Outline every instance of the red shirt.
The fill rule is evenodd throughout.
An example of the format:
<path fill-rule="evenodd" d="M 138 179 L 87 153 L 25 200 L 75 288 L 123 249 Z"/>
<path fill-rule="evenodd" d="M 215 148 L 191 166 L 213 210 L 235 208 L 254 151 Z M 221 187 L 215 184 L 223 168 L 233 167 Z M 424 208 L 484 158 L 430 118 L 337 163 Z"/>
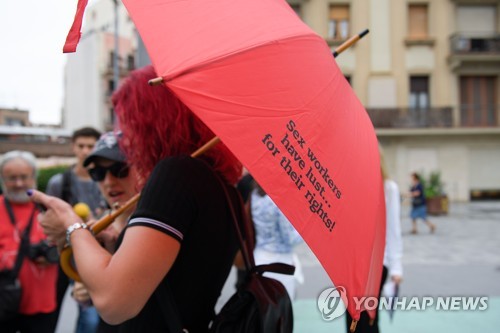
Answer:
<path fill-rule="evenodd" d="M 22 298 L 19 312 L 23 314 L 49 313 L 54 311 L 56 307 L 56 284 L 58 268 L 56 264 L 44 265 L 40 265 L 30 260 L 26 254 L 19 274 L 19 279 L 22 286 Z M 12 269 L 14 265 L 19 247 L 20 242 L 20 238 L 28 224 L 32 212 L 35 206 L 32 202 L 20 204 L 10 202 L 16 221 L 16 227 L 13 226 L 5 206 L 4 196 L 0 196 L 0 270 L 8 269 Z M 37 213 L 35 213 L 30 234 L 30 243 L 35 244 L 46 238 L 40 225 L 37 220 Z"/>

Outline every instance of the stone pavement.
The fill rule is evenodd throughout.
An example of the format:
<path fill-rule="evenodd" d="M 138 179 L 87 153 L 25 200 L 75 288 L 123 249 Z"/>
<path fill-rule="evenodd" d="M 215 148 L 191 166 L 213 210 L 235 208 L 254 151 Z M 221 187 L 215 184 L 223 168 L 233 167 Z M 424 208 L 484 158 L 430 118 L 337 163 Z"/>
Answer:
<path fill-rule="evenodd" d="M 404 267 L 404 280 L 400 289 L 400 296 L 434 297 L 445 296 L 488 296 L 488 309 L 484 311 L 446 311 L 429 308 L 424 311 L 396 311 L 392 323 L 386 311 L 381 312 L 381 331 L 386 332 L 487 332 L 500 332 L 500 201 L 455 204 L 451 204 L 449 214 L 445 216 L 431 216 L 430 218 L 437 226 L 436 234 L 430 234 L 426 225 L 420 222 L 418 235 L 410 235 L 411 225 L 408 206 L 403 207 L 402 222 L 404 249 L 403 263 Z M 338 318 L 330 322 L 323 321 L 317 309 L 316 300 L 321 291 L 331 286 L 330 281 L 306 245 L 298 248 L 304 268 L 307 282 L 300 287 L 294 309 L 296 322 L 295 332 L 345 332 L 344 317 Z"/>

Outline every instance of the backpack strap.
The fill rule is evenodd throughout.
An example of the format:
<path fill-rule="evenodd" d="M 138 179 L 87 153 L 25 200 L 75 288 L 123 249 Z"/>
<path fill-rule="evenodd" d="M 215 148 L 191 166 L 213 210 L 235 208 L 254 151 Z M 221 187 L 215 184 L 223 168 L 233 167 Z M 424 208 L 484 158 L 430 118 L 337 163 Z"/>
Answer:
<path fill-rule="evenodd" d="M 73 201 L 71 190 L 71 174 L 73 166 L 65 170 L 62 174 L 62 182 L 61 199 L 70 204 L 73 204 L 72 199 Z"/>
<path fill-rule="evenodd" d="M 11 276 L 14 280 L 17 279 L 20 270 L 25 256 L 28 250 L 30 243 L 29 237 L 34 218 L 34 215 L 36 211 L 36 205 L 32 211 L 29 220 L 28 224 L 23 233 L 21 237 L 20 243 L 19 247 L 18 252 L 14 266 L 11 272 Z M 4 197 L 5 206 L 12 224 L 16 230 L 15 217 L 12 208 L 9 201 Z"/>
<path fill-rule="evenodd" d="M 252 234 L 249 220 L 247 214 L 243 214 L 243 219 L 245 230 L 246 238 L 243 238 L 243 234 L 239 224 L 237 216 L 234 207 L 233 203 L 230 197 L 226 186 L 218 174 L 215 174 L 224 192 L 226 199 L 226 201 L 229 206 L 232 219 L 235 230 L 240 244 L 240 248 L 245 266 L 247 271 L 251 271 L 255 266 L 255 262 L 253 254 L 253 242 L 248 235 Z M 243 201 L 239 192 L 236 192 L 240 204 L 240 208 L 244 206 Z"/>
<path fill-rule="evenodd" d="M 289 275 L 293 275 L 295 271 L 295 267 L 294 266 L 282 263 L 275 263 L 260 265 L 256 266 L 253 253 L 254 245 L 254 238 L 255 232 L 253 226 L 253 222 L 250 221 L 251 211 L 249 199 L 246 207 L 248 214 L 243 214 L 243 219 L 245 230 L 247 236 L 244 240 L 242 234 L 236 215 L 234 207 L 226 187 L 218 175 L 217 177 L 223 189 L 231 212 L 233 223 L 237 232 L 238 237 L 243 258 L 248 272 L 262 274 L 265 272 L 271 272 Z M 243 201 L 238 191 L 237 196 L 241 207 L 244 206 Z"/>
<path fill-rule="evenodd" d="M 256 240 L 256 234 L 253 220 L 251 206 L 252 204 L 251 193 L 250 193 L 246 202 L 244 202 L 245 216 L 246 222 L 245 223 L 248 238 L 250 246 L 249 248 L 252 252 L 255 248 Z"/>
<path fill-rule="evenodd" d="M 290 265 L 285 263 L 275 262 L 275 263 L 259 265 L 255 266 L 252 271 L 257 273 L 262 274 L 265 272 L 270 272 L 288 275 L 293 275 L 295 272 L 295 266 Z"/>

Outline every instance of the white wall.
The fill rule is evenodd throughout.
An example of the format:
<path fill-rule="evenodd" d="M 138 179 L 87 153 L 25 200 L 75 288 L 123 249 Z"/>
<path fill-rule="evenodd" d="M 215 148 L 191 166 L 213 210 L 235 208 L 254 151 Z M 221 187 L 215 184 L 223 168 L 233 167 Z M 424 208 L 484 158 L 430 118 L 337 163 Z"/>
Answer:
<path fill-rule="evenodd" d="M 100 88 L 98 66 L 98 58 L 99 40 L 98 35 L 94 34 L 87 37 L 81 40 L 76 53 L 69 54 L 66 66 L 65 79 L 65 97 L 63 117 L 63 126 L 65 129 L 72 130 L 85 126 L 91 126 L 103 130 L 99 115 L 100 109 L 100 103 L 99 99 L 100 93 Z"/>
<path fill-rule="evenodd" d="M 408 190 L 410 183 L 410 176 L 412 172 L 422 172 L 426 175 L 433 171 L 440 171 L 442 179 L 445 185 L 445 190 L 450 199 L 456 201 L 469 201 L 471 190 L 485 190 L 500 189 L 500 137 L 496 135 L 485 135 L 475 134 L 458 136 L 452 135 L 429 135 L 413 137 L 405 136 L 383 137 L 379 138 L 382 145 L 389 173 L 394 180 L 399 184 L 402 192 Z"/>
<path fill-rule="evenodd" d="M 105 35 L 114 34 L 114 2 L 110 0 L 96 1 L 92 6 L 87 8 L 84 18 L 82 37 L 75 53 L 69 54 L 65 71 L 65 92 L 63 112 L 63 127 L 69 130 L 73 130 L 85 126 L 91 126 L 103 131 L 109 118 L 109 111 L 106 105 L 106 99 L 108 86 L 103 73 L 108 70 L 109 60 L 109 51 L 106 47 Z M 135 33 L 135 28 L 123 4 L 119 1 L 118 28 L 121 42 L 120 53 L 132 53 L 130 45 L 136 46 Z M 124 66 L 126 54 L 121 54 L 123 59 L 122 64 Z"/>

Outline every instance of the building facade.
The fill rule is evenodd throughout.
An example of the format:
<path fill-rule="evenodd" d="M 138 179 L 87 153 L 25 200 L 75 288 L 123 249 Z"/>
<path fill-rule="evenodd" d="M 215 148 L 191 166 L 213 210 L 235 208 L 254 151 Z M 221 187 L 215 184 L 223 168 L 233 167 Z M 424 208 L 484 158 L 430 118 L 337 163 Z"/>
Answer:
<path fill-rule="evenodd" d="M 81 39 L 76 53 L 69 54 L 66 65 L 64 82 L 65 92 L 63 107 L 62 126 L 69 131 L 85 126 L 91 126 L 103 131 L 113 129 L 114 117 L 110 97 L 115 87 L 114 79 L 115 25 L 115 2 L 111 0 L 100 0 L 86 10 L 85 20 Z M 135 56 L 137 48 L 137 41 L 135 27 L 130 19 L 124 6 L 118 0 L 118 73 L 119 80 L 125 78 L 135 67 Z"/>
<path fill-rule="evenodd" d="M 69 156 L 73 156 L 71 148 L 71 132 L 50 125 L 44 126 L 33 126 L 29 120 L 29 111 L 9 108 L 0 108 L 0 156 L 12 150 L 19 150 L 30 151 L 38 158 L 51 158 L 57 156 L 62 157 Z"/>
<path fill-rule="evenodd" d="M 0 108 L 0 125 L 13 126 L 27 126 L 31 125 L 29 118 L 29 111 L 9 108 Z"/>
<path fill-rule="evenodd" d="M 370 32 L 366 37 L 342 53 L 336 61 L 370 115 L 386 157 L 391 175 L 404 190 L 410 185 L 410 172 L 440 172 L 449 199 L 462 201 L 487 197 L 500 197 L 500 111 L 498 98 L 500 94 L 500 0 L 287 0 L 304 22 L 326 40 L 332 51 L 351 36 L 368 28 Z M 64 127 L 69 130 L 89 124 L 105 131 L 112 128 L 114 118 L 109 98 L 113 88 L 113 18 L 113 0 L 102 0 L 87 11 L 84 33 L 76 54 L 69 55 L 66 71 L 66 92 L 63 116 Z M 146 64 L 149 60 L 125 9 L 119 5 L 120 57 L 120 78 L 125 77 L 136 63 Z"/>
<path fill-rule="evenodd" d="M 305 23 L 325 39 L 333 50 L 349 37 L 367 28 L 371 31 L 366 37 L 340 55 L 335 59 L 372 119 L 380 142 L 384 150 L 391 175 L 404 190 L 410 185 L 410 173 L 414 171 L 426 174 L 439 171 L 445 184 L 445 190 L 450 199 L 464 201 L 477 198 L 500 197 L 500 111 L 498 98 L 500 94 L 500 0 L 288 0 L 290 4 Z"/>

